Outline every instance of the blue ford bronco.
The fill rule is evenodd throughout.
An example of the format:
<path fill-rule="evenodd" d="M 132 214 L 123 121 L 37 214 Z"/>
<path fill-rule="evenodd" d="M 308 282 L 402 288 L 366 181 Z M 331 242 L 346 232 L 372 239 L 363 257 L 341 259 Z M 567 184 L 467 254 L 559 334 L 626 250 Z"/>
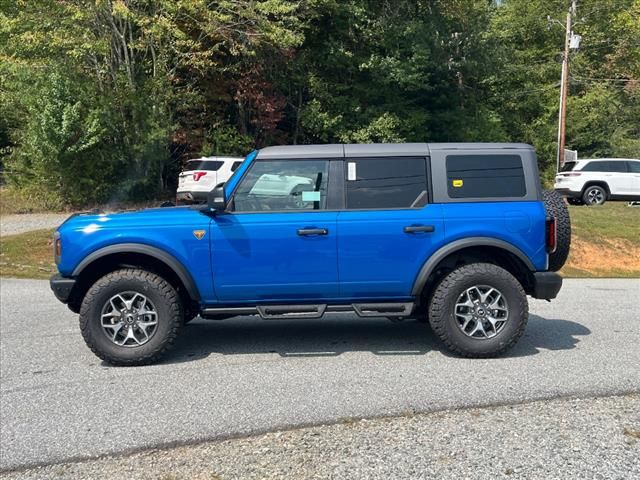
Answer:
<path fill-rule="evenodd" d="M 410 318 L 427 321 L 449 350 L 467 357 L 498 356 L 514 345 L 524 331 L 528 317 L 527 297 L 555 299 L 563 281 L 557 273 L 569 255 L 570 231 L 568 211 L 559 195 L 541 190 L 535 151 L 527 144 L 416 143 L 393 144 L 314 145 L 271 147 L 252 152 L 227 182 L 210 191 L 207 204 L 113 213 L 84 213 L 71 216 L 55 231 L 55 259 L 60 273 L 51 278 L 50 285 L 57 298 L 79 315 L 81 332 L 89 348 L 100 358 L 115 365 L 139 365 L 157 361 L 171 348 L 184 324 L 197 316 L 219 320 L 237 316 L 258 315 L 264 319 L 317 319 L 329 312 L 353 312 L 361 317 Z"/>

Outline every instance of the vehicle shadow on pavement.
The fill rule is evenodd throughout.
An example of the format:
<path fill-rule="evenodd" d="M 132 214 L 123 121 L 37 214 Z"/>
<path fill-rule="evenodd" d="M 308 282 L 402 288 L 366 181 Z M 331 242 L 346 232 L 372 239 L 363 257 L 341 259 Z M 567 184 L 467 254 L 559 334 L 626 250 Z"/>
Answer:
<path fill-rule="evenodd" d="M 355 316 L 338 315 L 329 315 L 322 319 L 304 320 L 265 320 L 249 317 L 216 321 L 198 319 L 187 325 L 181 333 L 174 349 L 165 359 L 166 363 L 182 362 L 205 357 L 211 354 L 236 355 L 243 354 L 277 354 L 282 357 L 335 357 L 347 352 L 367 351 L 377 355 L 424 355 L 430 351 L 439 349 L 437 339 L 431 335 L 428 327 L 423 323 L 412 320 L 397 323 L 381 318 L 362 319 Z"/>
<path fill-rule="evenodd" d="M 526 330 L 523 336 L 511 351 L 506 354 L 507 357 L 519 357 L 533 355 L 539 353 L 541 349 L 546 350 L 569 350 L 575 348 L 580 341 L 582 337 L 590 335 L 592 331 L 583 325 L 573 321 L 558 319 L 549 319 L 534 315 L 530 315 Z"/>
<path fill-rule="evenodd" d="M 212 354 L 234 355 L 271 353 L 284 357 L 335 357 L 347 352 L 370 352 L 376 355 L 387 355 L 411 356 L 424 355 L 431 351 L 438 351 L 448 356 L 456 357 L 448 352 L 426 324 L 413 320 L 395 323 L 383 318 L 362 319 L 355 316 L 342 315 L 338 317 L 328 316 L 323 319 L 288 321 L 265 321 L 258 318 L 248 317 L 218 321 L 196 319 L 183 329 L 172 352 L 168 354 L 163 363 L 181 363 L 205 358 Z M 542 349 L 551 350 L 572 350 L 580 341 L 579 337 L 591 334 L 589 329 L 573 321 L 543 318 L 532 314 L 524 336 L 505 357 L 517 357 L 535 355 Z"/>

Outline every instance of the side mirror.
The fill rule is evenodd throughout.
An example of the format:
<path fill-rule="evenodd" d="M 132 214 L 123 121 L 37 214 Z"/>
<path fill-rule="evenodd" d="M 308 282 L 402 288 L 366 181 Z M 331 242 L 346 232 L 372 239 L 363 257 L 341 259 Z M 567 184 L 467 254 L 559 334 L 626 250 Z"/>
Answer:
<path fill-rule="evenodd" d="M 207 202 L 208 207 L 211 212 L 221 213 L 225 211 L 227 207 L 227 201 L 224 190 L 224 185 L 219 185 L 214 188 L 208 193 Z"/>

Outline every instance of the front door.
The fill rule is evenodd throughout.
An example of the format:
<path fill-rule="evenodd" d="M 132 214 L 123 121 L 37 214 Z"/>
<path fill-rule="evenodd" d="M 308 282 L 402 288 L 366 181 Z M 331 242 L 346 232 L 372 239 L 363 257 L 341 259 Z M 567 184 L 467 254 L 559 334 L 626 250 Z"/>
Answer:
<path fill-rule="evenodd" d="M 338 215 L 338 239 L 340 283 L 341 297 L 365 299 L 386 298 L 386 299 L 410 297 L 413 284 L 423 264 L 441 244 L 444 235 L 441 205 L 428 205 L 428 195 L 426 159 L 422 157 L 379 158 L 358 158 L 345 160 L 345 210 Z"/>
<path fill-rule="evenodd" d="M 219 301 L 225 303 L 279 302 L 293 303 L 298 299 L 323 301 L 338 296 L 338 289 L 336 211 L 327 211 L 330 160 L 310 159 L 259 160 L 254 161 L 238 185 L 230 201 L 230 213 L 215 216 L 211 224 L 212 257 L 215 292 Z"/>

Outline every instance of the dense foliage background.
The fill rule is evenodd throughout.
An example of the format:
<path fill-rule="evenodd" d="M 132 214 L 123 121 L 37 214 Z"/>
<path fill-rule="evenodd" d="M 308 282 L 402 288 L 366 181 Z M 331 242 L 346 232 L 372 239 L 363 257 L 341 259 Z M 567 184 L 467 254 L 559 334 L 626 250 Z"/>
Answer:
<path fill-rule="evenodd" d="M 554 174 L 561 55 L 565 31 L 547 16 L 564 21 L 570 0 L 297 0 L 0 0 L 0 150 L 8 182 L 54 206 L 76 206 L 112 200 L 142 200 L 175 189 L 176 174 L 185 159 L 200 154 L 244 154 L 253 148 L 271 144 L 326 142 L 474 141 L 520 141 L 534 144 L 547 179 Z M 640 156 L 640 0 L 579 0 L 575 31 L 583 36 L 581 50 L 572 54 L 567 144 L 582 155 Z"/>

